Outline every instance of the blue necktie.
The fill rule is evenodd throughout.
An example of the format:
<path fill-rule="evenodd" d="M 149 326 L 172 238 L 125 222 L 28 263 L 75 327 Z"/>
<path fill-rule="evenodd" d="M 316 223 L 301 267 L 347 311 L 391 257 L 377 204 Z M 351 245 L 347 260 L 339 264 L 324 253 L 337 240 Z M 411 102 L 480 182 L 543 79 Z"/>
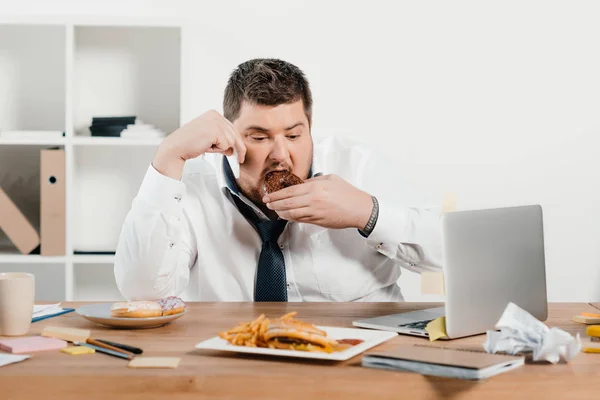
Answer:
<path fill-rule="evenodd" d="M 282 219 L 274 220 L 260 220 L 253 210 L 236 196 L 232 195 L 233 198 L 239 210 L 256 228 L 263 242 L 258 264 L 255 286 L 254 299 L 257 302 L 287 302 L 286 274 L 284 256 L 278 245 L 277 241 L 286 226 L 287 221 Z"/>

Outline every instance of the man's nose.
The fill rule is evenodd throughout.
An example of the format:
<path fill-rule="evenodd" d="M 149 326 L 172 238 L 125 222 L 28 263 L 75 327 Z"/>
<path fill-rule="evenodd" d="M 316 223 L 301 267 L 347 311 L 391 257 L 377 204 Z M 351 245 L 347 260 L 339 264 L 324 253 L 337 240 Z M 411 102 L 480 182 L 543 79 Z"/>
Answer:
<path fill-rule="evenodd" d="M 280 163 L 286 161 L 289 157 L 289 152 L 285 138 L 278 137 L 274 140 L 270 155 L 269 156 L 274 162 Z"/>

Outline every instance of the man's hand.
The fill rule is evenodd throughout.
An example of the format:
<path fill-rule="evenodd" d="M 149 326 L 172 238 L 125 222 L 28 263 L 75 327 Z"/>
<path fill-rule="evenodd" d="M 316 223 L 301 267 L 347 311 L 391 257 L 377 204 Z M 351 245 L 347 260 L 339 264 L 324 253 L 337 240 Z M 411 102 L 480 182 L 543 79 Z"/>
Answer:
<path fill-rule="evenodd" d="M 176 179 L 181 179 L 184 164 L 186 160 L 194 158 L 208 152 L 217 153 L 222 153 L 228 156 L 233 154 L 234 148 L 237 153 L 239 164 L 244 162 L 246 151 L 246 147 L 240 135 L 231 122 L 216 111 L 211 110 L 189 122 L 171 134 L 162 142 L 157 151 L 152 164 L 157 171 L 166 176 Z"/>
<path fill-rule="evenodd" d="M 371 195 L 355 187 L 336 175 L 326 175 L 309 179 L 305 183 L 289 187 L 267 195 L 263 199 L 269 209 L 276 211 L 281 218 L 291 221 L 309 223 L 328 228 L 340 229 L 353 227 L 362 230 L 368 222 L 373 206 Z"/>

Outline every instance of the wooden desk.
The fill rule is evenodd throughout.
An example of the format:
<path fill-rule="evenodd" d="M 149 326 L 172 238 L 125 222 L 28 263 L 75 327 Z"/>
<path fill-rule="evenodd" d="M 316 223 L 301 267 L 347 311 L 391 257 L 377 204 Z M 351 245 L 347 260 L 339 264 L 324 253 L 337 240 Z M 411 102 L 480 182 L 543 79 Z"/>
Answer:
<path fill-rule="evenodd" d="M 348 398 L 363 399 L 408 397 L 418 399 L 439 397 L 501 399 L 518 397 L 539 398 L 597 398 L 600 394 L 600 354 L 581 353 L 568 365 L 527 365 L 516 370 L 479 382 L 420 376 L 416 374 L 360 368 L 361 355 L 342 363 L 306 361 L 202 352 L 194 349 L 194 345 L 240 322 L 253 319 L 262 313 L 275 317 L 297 309 L 300 317 L 321 325 L 351 327 L 351 322 L 356 319 L 431 307 L 438 304 L 408 303 L 312 303 L 268 304 L 246 303 L 189 303 L 189 314 L 169 325 L 150 330 L 115 330 L 96 325 L 73 313 L 32 324 L 31 334 L 39 334 L 44 326 L 51 325 L 92 329 L 94 337 L 135 345 L 144 349 L 144 356 L 181 356 L 183 361 L 175 370 L 144 370 L 127 368 L 127 361 L 104 355 L 70 356 L 56 351 L 35 353 L 32 358 L 23 362 L 0 368 L 0 396 L 1 400 L 31 398 L 126 398 L 130 399 L 167 398 L 196 398 L 200 397 L 254 399 L 277 398 L 300 398 L 304 400 L 315 398 Z M 551 304 L 548 325 L 560 327 L 571 333 L 584 333 L 585 327 L 570 321 L 572 316 L 583 311 L 598 311 L 585 303 L 574 304 Z M 427 339 L 399 336 L 381 345 L 376 349 L 389 349 L 402 343 L 422 343 Z M 481 344 L 485 339 L 485 334 L 444 344 L 460 345 Z M 64 303 L 65 306 L 78 307 L 81 303 Z"/>

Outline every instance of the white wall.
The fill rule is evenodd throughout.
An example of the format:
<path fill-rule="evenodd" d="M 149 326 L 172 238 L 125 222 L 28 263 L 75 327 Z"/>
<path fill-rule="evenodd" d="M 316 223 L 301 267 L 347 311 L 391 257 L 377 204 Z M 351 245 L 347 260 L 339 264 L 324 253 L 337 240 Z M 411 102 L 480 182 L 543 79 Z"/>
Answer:
<path fill-rule="evenodd" d="M 96 14 L 122 16 L 182 16 L 192 21 L 185 64 L 190 83 L 185 93 L 192 106 L 184 112 L 188 118 L 210 108 L 220 109 L 223 88 L 229 72 L 241 61 L 255 57 L 279 57 L 295 63 L 309 75 L 315 99 L 314 118 L 315 134 L 334 134 L 368 142 L 405 163 L 408 177 L 440 198 L 445 192 L 456 192 L 459 209 L 538 203 L 544 208 L 549 301 L 600 301 L 600 173 L 600 162 L 596 156 L 600 143 L 600 9 L 597 1 L 405 1 L 232 1 L 52 1 L 0 1 L 1 12 L 19 14 Z M 419 295 L 418 277 L 407 275 L 401 281 L 408 300 L 430 299 Z"/>

